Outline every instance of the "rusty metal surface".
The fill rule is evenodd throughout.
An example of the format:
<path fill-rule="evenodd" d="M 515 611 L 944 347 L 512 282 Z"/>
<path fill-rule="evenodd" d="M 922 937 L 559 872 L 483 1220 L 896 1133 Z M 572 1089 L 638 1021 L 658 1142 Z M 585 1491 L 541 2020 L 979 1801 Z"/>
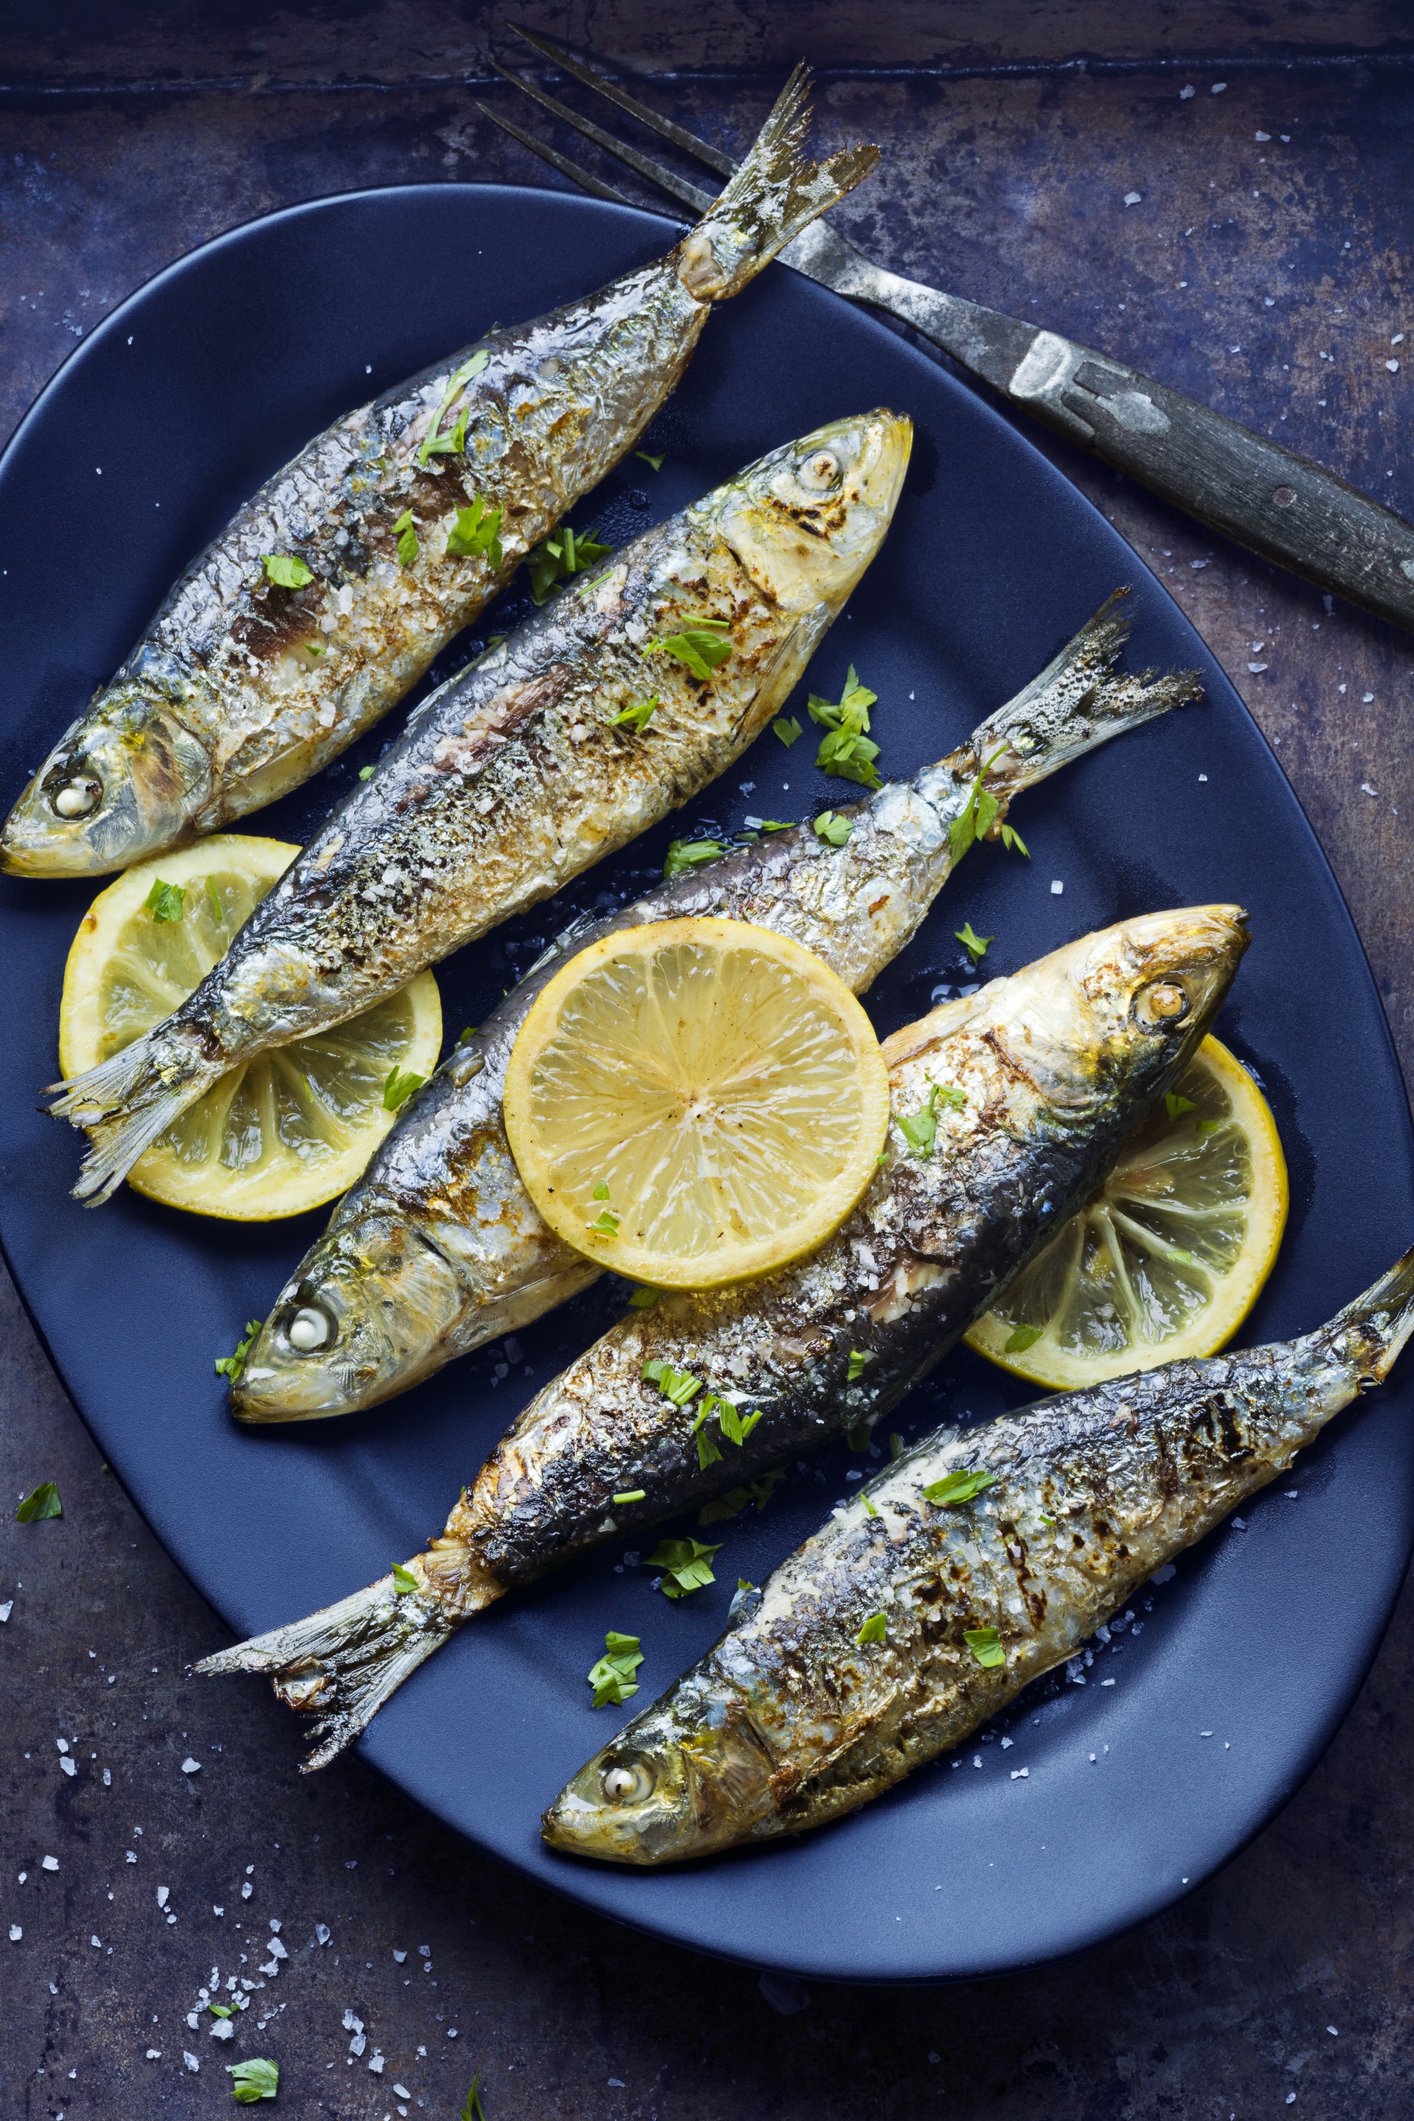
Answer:
<path fill-rule="evenodd" d="M 1083 2121 L 1294 2114 L 1393 2121 L 1409 2112 L 1414 1881 L 1414 1605 L 1407 1595 L 1355 1711 L 1308 1786 L 1226 1873 L 1145 1929 L 1074 1962 L 973 1989 L 812 1993 L 640 1940 L 562 1905 L 444 1833 L 353 1761 L 298 1782 L 298 1734 L 268 1696 L 193 1685 L 184 1669 L 220 1632 L 105 1472 L 8 1289 L 0 1329 L 0 1493 L 60 1481 L 62 1522 L 0 1529 L 6 1743 L 0 1754 L 0 2112 L 27 2117 L 193 2117 L 231 2110 L 224 2065 L 238 2054 L 273 2054 L 284 2072 L 277 2113 L 368 2121 L 401 2111 L 453 2117 L 480 2069 L 490 2121 L 771 2117 Z M 885 260 L 1118 353 L 1328 463 L 1413 515 L 1406 330 L 1414 71 L 1391 48 L 1408 23 L 1398 10 L 1350 10 L 1344 34 L 1383 55 L 1331 56 L 1332 10 L 1245 10 L 1160 8 L 1161 66 L 1082 70 L 1050 63 L 1074 51 L 1045 2 L 1012 10 L 991 46 L 980 10 L 957 9 L 952 47 L 1045 63 L 886 77 L 855 62 L 924 57 L 922 9 L 888 9 L 895 51 L 861 51 L 859 7 L 818 12 L 810 42 L 840 62 L 821 95 L 824 130 L 878 138 L 885 163 L 849 227 Z M 201 51 L 127 29 L 119 41 L 0 40 L 3 103 L 0 430 L 7 432 L 67 351 L 118 300 L 174 254 L 275 205 L 357 185 L 452 178 L 538 181 L 538 171 L 432 73 L 485 52 L 484 10 L 338 6 L 309 19 L 278 18 L 279 82 L 258 25 L 244 54 L 224 7 Z M 1414 812 L 1414 749 L 1407 736 L 1414 642 L 1243 556 L 1081 458 L 1046 443 L 1170 585 L 1232 675 L 1272 740 L 1333 861 L 1367 945 L 1408 1073 L 1414 1058 L 1414 938 L 1403 820 Z M 797 34 L 800 10 L 712 5 L 678 38 L 666 13 L 618 1 L 532 15 L 657 63 L 717 69 L 713 85 L 669 83 L 665 106 L 739 145 L 766 106 L 767 82 L 729 79 Z M 234 2040 L 187 2022 L 213 1969 L 260 1983 Z M 1220 16 L 1240 66 L 1191 57 Z M 1260 62 L 1264 35 L 1301 41 L 1301 63 Z M 71 93 L 107 69 L 121 93 Z M 238 82 L 202 87 L 208 59 Z M 378 60 L 388 85 L 349 81 Z"/>

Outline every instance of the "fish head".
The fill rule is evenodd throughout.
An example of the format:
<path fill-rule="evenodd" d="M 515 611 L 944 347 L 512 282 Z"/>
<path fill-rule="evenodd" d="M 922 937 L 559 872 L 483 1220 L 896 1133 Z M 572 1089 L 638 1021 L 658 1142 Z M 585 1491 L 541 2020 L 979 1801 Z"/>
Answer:
<path fill-rule="evenodd" d="M 250 1346 L 231 1393 L 232 1412 L 244 1423 L 261 1424 L 317 1419 L 356 1411 L 405 1389 L 438 1367 L 444 1357 L 447 1337 L 465 1305 L 465 1291 L 451 1264 L 392 1204 L 363 1197 L 351 1213 L 339 1214 L 287 1283 Z"/>
<path fill-rule="evenodd" d="M 0 868 L 15 874 L 56 877 L 98 874 L 119 869 L 193 837 L 214 792 L 211 757 L 182 717 L 191 689 L 181 681 L 142 676 L 116 682 L 98 694 L 86 715 L 72 726 L 31 780 L 0 831 Z"/>
<path fill-rule="evenodd" d="M 1157 1095 L 1176 1067 L 1196 1049 L 1224 998 L 1249 941 L 1245 912 L 1235 905 L 1213 904 L 1142 915 L 1086 936 L 1041 959 L 999 985 L 989 1034 L 1057 1110 L 1083 1113 L 1118 1098 L 1143 1102 Z"/>
<path fill-rule="evenodd" d="M 836 613 L 876 554 L 892 519 L 911 452 L 913 429 L 909 418 L 882 409 L 834 421 L 767 454 L 701 504 L 715 517 L 715 527 L 766 596 L 784 613 L 802 614 L 823 606 Z"/>
<path fill-rule="evenodd" d="M 542 1817 L 541 1836 L 555 1848 L 596 1860 L 634 1865 L 653 1865 L 708 1855 L 750 1837 L 752 1823 L 772 1812 L 771 1759 L 734 1696 L 713 1700 L 694 1673 L 593 1757 L 572 1779 Z"/>

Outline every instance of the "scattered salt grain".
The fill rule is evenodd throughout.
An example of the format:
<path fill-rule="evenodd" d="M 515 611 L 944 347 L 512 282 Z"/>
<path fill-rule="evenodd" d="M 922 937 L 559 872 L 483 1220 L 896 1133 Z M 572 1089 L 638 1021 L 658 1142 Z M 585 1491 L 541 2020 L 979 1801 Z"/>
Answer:
<path fill-rule="evenodd" d="M 57 1872 L 60 1866 L 57 1858 L 51 1855 L 46 1855 L 41 1860 L 41 1868 L 46 1871 Z"/>
<path fill-rule="evenodd" d="M 159 1909 L 166 1909 L 171 1892 L 167 1885 L 163 1884 L 156 1887 L 156 1901 Z"/>
<path fill-rule="evenodd" d="M 1142 193 L 1136 191 L 1132 191 L 1124 194 L 1124 203 L 1126 207 L 1141 203 L 1143 197 Z"/>
<path fill-rule="evenodd" d="M 371 2073 L 381 2075 L 385 2067 L 385 2057 L 377 2049 L 368 2061 L 367 2067 Z"/>
<path fill-rule="evenodd" d="M 1179 100 L 1187 100 L 1192 99 L 1196 94 L 1196 88 L 1190 85 L 1185 87 L 1180 91 Z"/>
<path fill-rule="evenodd" d="M 65 1755 L 60 1758 L 61 1771 L 66 1775 L 72 1777 L 76 1775 L 76 1764 L 71 1757 Z"/>
<path fill-rule="evenodd" d="M 0 1623 L 7 1623 L 13 1609 L 13 1599 L 0 1604 Z"/>
<path fill-rule="evenodd" d="M 1050 893 L 1054 896 L 1062 896 L 1065 889 L 1063 880 L 1057 879 L 1053 879 L 1050 886 Z"/>
<path fill-rule="evenodd" d="M 183 2051 L 183 2061 L 186 2068 L 193 2073 L 198 2072 L 200 2068 L 200 2063 L 198 2057 L 189 2051 Z"/>
<path fill-rule="evenodd" d="M 9 1928 L 9 1940 L 13 1943 L 21 1941 L 23 1936 L 23 1930 L 21 1925 L 12 1922 Z"/>
<path fill-rule="evenodd" d="M 1011 1780 L 1024 1779 L 1029 1779 L 1029 1769 L 1024 1767 L 1023 1768 L 1011 1771 L 1010 1776 Z"/>
<path fill-rule="evenodd" d="M 181 1764 L 181 1772 L 185 1775 L 190 1775 L 200 1771 L 201 1763 L 189 1755 Z"/>
<path fill-rule="evenodd" d="M 328 1926 L 321 1922 L 315 1925 L 316 1942 L 321 1946 L 327 1946 L 331 1940 L 331 1932 Z"/>

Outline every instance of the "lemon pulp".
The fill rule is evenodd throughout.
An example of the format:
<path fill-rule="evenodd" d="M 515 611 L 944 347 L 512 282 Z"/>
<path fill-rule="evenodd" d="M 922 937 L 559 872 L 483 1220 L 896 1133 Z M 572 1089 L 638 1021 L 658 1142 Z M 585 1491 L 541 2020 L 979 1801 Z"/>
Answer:
<path fill-rule="evenodd" d="M 171 1206 L 231 1219 L 267 1220 L 299 1213 L 335 1198 L 358 1176 L 397 1115 L 386 1096 L 391 1075 L 426 1077 L 435 1068 L 441 1037 L 441 1009 L 436 981 L 426 972 L 398 994 L 330 1031 L 292 1043 L 234 1068 L 181 1115 L 138 1161 L 127 1180 L 137 1191 Z M 59 1062 L 65 1078 L 81 1073 L 123 1048 L 180 1005 L 222 956 L 255 907 L 300 850 L 294 845 L 258 836 L 218 835 L 131 868 L 98 895 L 81 924 L 66 965 L 60 1016 Z"/>
<path fill-rule="evenodd" d="M 858 1001 L 820 958 L 788 938 L 738 922 L 702 917 L 618 930 L 571 959 L 537 997 L 513 1048 L 505 1094 L 506 1128 L 522 1179 L 543 1216 L 565 1241 L 605 1266 L 660 1288 L 713 1288 L 771 1271 L 819 1247 L 849 1214 L 876 1171 L 888 1124 L 888 1077 L 876 1037 Z"/>
<path fill-rule="evenodd" d="M 1073 1389 L 1180 1358 L 1204 1357 L 1223 1347 L 1244 1320 L 1272 1267 L 1285 1226 L 1288 1194 L 1285 1161 L 1272 1113 L 1252 1076 L 1220 1042 L 1209 1036 L 1165 1100 L 1129 1146 L 1096 1198 L 1068 1221 L 966 1336 L 967 1344 L 1025 1379 L 1056 1389 Z"/>

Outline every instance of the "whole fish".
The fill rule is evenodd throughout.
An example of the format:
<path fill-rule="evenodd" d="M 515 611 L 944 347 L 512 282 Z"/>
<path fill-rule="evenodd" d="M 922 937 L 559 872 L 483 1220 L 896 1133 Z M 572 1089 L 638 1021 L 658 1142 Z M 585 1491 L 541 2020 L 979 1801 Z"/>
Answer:
<path fill-rule="evenodd" d="M 1214 906 L 1143 916 L 1089 936 L 936 1011 L 885 1042 L 894 1112 L 888 1157 L 856 1212 L 813 1258 L 741 1288 L 666 1298 L 620 1322 L 538 1394 L 497 1447 L 430 1547 L 400 1570 L 322 1612 L 206 1659 L 202 1671 L 266 1671 L 285 1701 L 320 1717 L 311 1767 L 333 1758 L 411 1671 L 471 1615 L 575 1553 L 682 1509 L 879 1418 L 925 1375 L 1064 1216 L 1087 1200 L 1144 1112 L 1193 1053 L 1227 989 L 1248 940 L 1239 908 Z"/>
<path fill-rule="evenodd" d="M 1013 796 L 1093 747 L 1197 694 L 1194 675 L 1141 679 L 1114 671 L 1128 629 L 1113 597 L 1039 676 L 940 762 L 838 814 L 852 828 L 844 845 L 828 844 L 807 824 L 769 834 L 754 846 L 674 879 L 613 918 L 581 925 L 522 981 L 407 1106 L 364 1175 L 335 1210 L 328 1230 L 297 1267 L 250 1347 L 232 1393 L 232 1409 L 243 1421 L 272 1422 L 338 1415 L 384 1400 L 483 1342 L 519 1328 L 596 1279 L 599 1269 L 549 1230 L 522 1185 L 503 1129 L 501 1102 L 510 1051 L 534 999 L 565 960 L 611 929 L 692 914 L 722 914 L 787 933 L 815 951 L 857 992 L 863 991 L 916 931 L 974 829 L 1000 831 Z"/>
<path fill-rule="evenodd" d="M 1383 1381 L 1414 1327 L 1414 1250 L 1325 1326 L 1292 1341 L 1166 1366 L 1038 1403 L 964 1434 L 936 1432 L 860 1489 L 749 1598 L 712 1652 L 580 1770 L 545 1815 L 541 1831 L 554 1846 L 605 1861 L 654 1866 L 817 1827 L 852 1810 L 961 1741 L 1036 1678 L 1064 1661 L 1154 1573 L 1282 1472 L 1359 1393 Z"/>
<path fill-rule="evenodd" d="M 177 1011 L 110 1059 L 55 1091 L 57 1111 L 89 1131 L 92 1144 L 75 1194 L 105 1200 L 147 1145 L 235 1063 L 342 1022 L 403 987 L 418 971 L 536 902 L 658 820 L 734 762 L 779 706 L 880 545 L 895 508 L 911 445 L 911 423 L 880 411 L 827 425 L 766 455 L 729 482 L 631 543 L 579 589 L 562 594 L 497 647 L 430 696 L 366 783 L 356 786 L 251 915 L 222 960 Z"/>
<path fill-rule="evenodd" d="M 230 822 L 300 785 L 396 703 L 573 504 L 629 450 L 679 381 L 713 305 L 738 292 L 807 224 L 869 174 L 878 150 L 857 146 L 817 163 L 804 156 L 808 76 L 796 70 L 747 158 L 708 213 L 667 255 L 532 323 L 499 330 L 336 422 L 268 483 L 181 578 L 123 666 L 41 765 L 0 833 L 0 866 L 19 874 L 53 876 L 108 872 Z"/>

